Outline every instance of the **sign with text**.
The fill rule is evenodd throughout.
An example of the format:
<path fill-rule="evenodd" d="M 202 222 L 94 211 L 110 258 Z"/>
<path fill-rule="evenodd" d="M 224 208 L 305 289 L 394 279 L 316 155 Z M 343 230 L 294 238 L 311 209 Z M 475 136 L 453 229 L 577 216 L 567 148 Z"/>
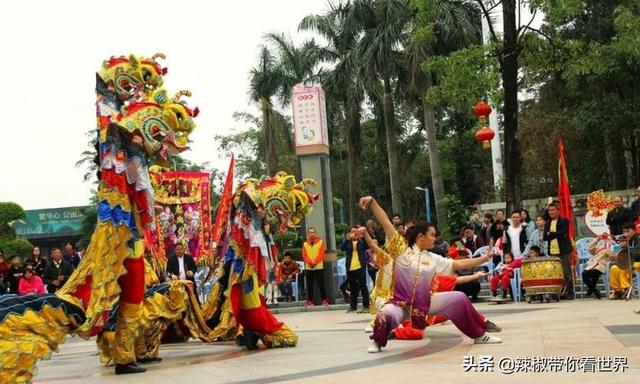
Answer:
<path fill-rule="evenodd" d="M 17 234 L 29 238 L 39 238 L 51 236 L 71 236 L 78 235 L 82 228 L 82 223 L 85 216 L 85 212 L 88 207 L 81 206 L 79 207 L 72 207 L 32 210 L 25 210 L 26 220 L 13 224 Z"/>
<path fill-rule="evenodd" d="M 614 208 L 613 200 L 604 194 L 603 190 L 598 190 L 589 194 L 587 198 L 587 206 L 588 210 L 585 215 L 584 220 L 587 227 L 595 236 L 599 236 L 605 233 L 609 233 L 609 228 L 606 222 L 606 218 L 609 211 Z"/>
<path fill-rule="evenodd" d="M 324 92 L 320 86 L 306 86 L 302 83 L 298 83 L 293 89 L 292 98 L 293 121 L 297 154 L 328 153 L 329 143 L 328 139 L 326 109 Z"/>

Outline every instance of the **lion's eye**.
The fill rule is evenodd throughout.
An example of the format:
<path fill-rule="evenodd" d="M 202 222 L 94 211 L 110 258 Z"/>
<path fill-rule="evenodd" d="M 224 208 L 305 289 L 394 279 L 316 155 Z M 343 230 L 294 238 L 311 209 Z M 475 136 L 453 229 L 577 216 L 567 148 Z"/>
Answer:
<path fill-rule="evenodd" d="M 143 70 L 142 73 L 143 81 L 145 82 L 149 82 L 151 80 L 152 76 L 151 72 L 147 70 Z"/>

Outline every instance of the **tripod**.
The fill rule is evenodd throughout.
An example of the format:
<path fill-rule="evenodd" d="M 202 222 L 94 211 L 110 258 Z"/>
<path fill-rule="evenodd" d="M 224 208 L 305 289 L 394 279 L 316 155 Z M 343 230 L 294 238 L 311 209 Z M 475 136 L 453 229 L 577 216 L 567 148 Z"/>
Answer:
<path fill-rule="evenodd" d="M 627 253 L 629 269 L 630 281 L 630 285 L 625 294 L 625 301 L 629 301 L 632 297 L 633 289 L 635 288 L 634 275 L 634 271 L 633 264 L 631 259 L 630 246 L 628 242 L 626 248 Z"/>

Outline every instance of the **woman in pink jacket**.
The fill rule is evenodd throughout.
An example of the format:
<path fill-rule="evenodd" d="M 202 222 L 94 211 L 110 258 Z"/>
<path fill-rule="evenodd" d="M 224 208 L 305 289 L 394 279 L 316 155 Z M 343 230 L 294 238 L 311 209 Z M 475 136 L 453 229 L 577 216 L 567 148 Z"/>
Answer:
<path fill-rule="evenodd" d="M 28 265 L 25 269 L 22 277 L 19 282 L 18 291 L 20 295 L 35 294 L 46 294 L 47 292 L 44 285 L 42 280 L 39 276 L 35 275 L 33 267 L 34 266 Z"/>

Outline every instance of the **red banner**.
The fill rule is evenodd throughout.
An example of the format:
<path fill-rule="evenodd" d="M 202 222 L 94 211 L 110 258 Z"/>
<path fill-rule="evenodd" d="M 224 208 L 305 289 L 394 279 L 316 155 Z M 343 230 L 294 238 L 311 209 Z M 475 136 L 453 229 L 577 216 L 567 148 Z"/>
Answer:
<path fill-rule="evenodd" d="M 571 203 L 571 196 L 566 167 L 563 141 L 560 139 L 558 143 L 558 155 L 559 159 L 558 172 L 559 176 L 558 193 L 558 197 L 560 213 L 560 216 L 566 218 L 569 222 L 569 236 L 573 244 L 574 244 L 572 253 L 570 259 L 571 265 L 575 266 L 577 263 L 577 254 L 575 248 L 575 220 Z"/>
<path fill-rule="evenodd" d="M 159 260 L 166 260 L 167 256 L 172 254 L 176 244 L 183 244 L 188 252 L 196 261 L 212 258 L 211 235 L 210 173 L 204 172 L 174 171 L 155 175 L 153 182 L 155 207 L 157 212 L 156 217 L 156 228 L 152 235 L 152 241 L 156 247 L 154 252 Z"/>
<path fill-rule="evenodd" d="M 213 242 L 219 244 L 225 231 L 229 214 L 233 201 L 233 183 L 235 163 L 235 157 L 232 155 L 224 186 L 223 192 L 219 203 L 213 228 L 212 235 Z"/>

